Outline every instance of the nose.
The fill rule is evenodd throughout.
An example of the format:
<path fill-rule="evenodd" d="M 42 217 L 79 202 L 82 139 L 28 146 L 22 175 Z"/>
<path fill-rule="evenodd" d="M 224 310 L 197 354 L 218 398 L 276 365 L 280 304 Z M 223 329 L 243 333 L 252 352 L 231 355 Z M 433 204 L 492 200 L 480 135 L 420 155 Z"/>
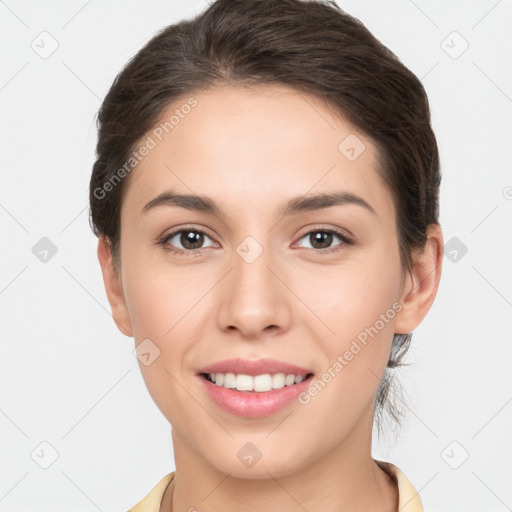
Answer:
<path fill-rule="evenodd" d="M 289 329 L 291 320 L 291 313 L 290 294 L 283 282 L 287 281 L 286 276 L 280 271 L 277 262 L 270 257 L 269 252 L 265 250 L 253 260 L 255 248 L 251 246 L 249 252 L 245 253 L 241 250 L 233 254 L 232 268 L 217 290 L 219 303 L 217 314 L 217 322 L 220 329 L 224 331 L 236 331 L 243 337 L 249 339 L 261 339 L 270 335 L 276 335 Z M 253 251 L 252 258 L 249 254 Z"/>

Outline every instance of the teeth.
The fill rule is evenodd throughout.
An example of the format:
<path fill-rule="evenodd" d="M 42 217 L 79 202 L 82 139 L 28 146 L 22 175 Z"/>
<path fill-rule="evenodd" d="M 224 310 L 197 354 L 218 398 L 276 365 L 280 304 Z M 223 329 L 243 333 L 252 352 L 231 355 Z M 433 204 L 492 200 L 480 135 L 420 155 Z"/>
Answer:
<path fill-rule="evenodd" d="M 278 389 L 300 383 L 306 378 L 306 375 L 297 375 L 281 373 L 273 374 L 264 374 L 255 376 L 251 376 L 243 374 L 238 374 L 228 373 L 224 374 L 220 373 L 210 373 L 209 377 L 212 382 L 219 386 L 240 391 L 246 391 L 265 392 L 274 389 Z"/>
<path fill-rule="evenodd" d="M 226 373 L 224 376 L 224 380 L 223 387 L 230 388 L 235 388 L 235 375 L 232 373 Z"/>
<path fill-rule="evenodd" d="M 285 386 L 285 374 L 283 373 L 277 373 L 279 374 L 274 374 L 272 377 L 272 387 L 273 389 L 277 389 L 281 388 Z"/>
<path fill-rule="evenodd" d="M 259 392 L 271 391 L 273 388 L 273 377 L 269 374 L 265 374 L 263 375 L 259 375 L 252 378 L 253 383 L 252 387 L 254 391 Z"/>
<path fill-rule="evenodd" d="M 288 386 L 293 385 L 295 382 L 295 376 L 293 375 L 287 375 L 285 379 L 285 385 Z"/>
<path fill-rule="evenodd" d="M 252 377 L 247 375 L 240 374 L 236 376 L 235 383 L 235 388 L 239 391 L 252 391 L 254 388 L 254 380 L 256 380 Z"/>

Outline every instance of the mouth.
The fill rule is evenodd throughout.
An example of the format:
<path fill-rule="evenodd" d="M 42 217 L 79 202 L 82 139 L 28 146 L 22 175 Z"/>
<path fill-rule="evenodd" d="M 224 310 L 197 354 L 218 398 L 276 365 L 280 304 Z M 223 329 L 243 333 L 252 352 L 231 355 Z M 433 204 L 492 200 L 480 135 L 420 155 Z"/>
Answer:
<path fill-rule="evenodd" d="M 197 376 L 207 396 L 218 406 L 229 414 L 250 419 L 263 418 L 274 414 L 294 404 L 299 405 L 298 396 L 309 387 L 314 375 L 311 370 L 297 365 L 271 358 L 263 358 L 256 360 L 236 358 L 217 362 L 201 368 L 196 371 Z"/>
<path fill-rule="evenodd" d="M 261 393 L 270 392 L 287 387 L 290 387 L 305 381 L 309 380 L 313 377 L 313 373 L 301 373 L 295 374 L 291 373 L 287 374 L 283 372 L 273 373 L 265 373 L 257 375 L 237 374 L 229 372 L 225 373 L 217 372 L 215 373 L 200 373 L 200 376 L 214 385 L 235 391 L 249 393 Z"/>

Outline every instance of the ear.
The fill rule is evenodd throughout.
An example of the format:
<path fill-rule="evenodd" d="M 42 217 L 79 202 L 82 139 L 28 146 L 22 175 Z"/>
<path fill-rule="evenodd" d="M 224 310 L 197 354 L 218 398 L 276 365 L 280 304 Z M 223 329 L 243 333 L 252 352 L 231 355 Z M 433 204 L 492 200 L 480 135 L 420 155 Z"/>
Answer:
<path fill-rule="evenodd" d="M 118 272 L 112 264 L 112 258 L 111 247 L 106 238 L 100 235 L 98 245 L 98 257 L 102 272 L 106 292 L 111 308 L 114 321 L 120 331 L 127 336 L 133 337 L 133 331 L 128 311 L 125 300 L 121 282 L 121 278 Z"/>
<path fill-rule="evenodd" d="M 424 249 L 413 251 L 413 266 L 405 280 L 400 299 L 403 307 L 395 317 L 394 331 L 398 334 L 405 334 L 414 330 L 422 321 L 428 312 L 436 296 L 441 275 L 444 247 L 441 227 L 437 224 L 430 224 L 427 229 L 427 239 Z"/>

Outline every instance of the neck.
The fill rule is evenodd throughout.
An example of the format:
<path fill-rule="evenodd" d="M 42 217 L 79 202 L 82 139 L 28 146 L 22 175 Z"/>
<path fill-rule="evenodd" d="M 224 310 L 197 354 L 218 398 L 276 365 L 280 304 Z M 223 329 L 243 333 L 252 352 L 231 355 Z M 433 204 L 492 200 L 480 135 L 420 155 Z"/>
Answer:
<path fill-rule="evenodd" d="M 284 476 L 268 474 L 268 478 L 258 479 L 235 478 L 218 470 L 197 454 L 177 432 L 172 431 L 176 466 L 176 473 L 173 485 L 168 487 L 162 501 L 160 512 L 173 512 L 189 511 L 212 512 L 220 510 L 231 511 L 243 509 L 248 512 L 264 510 L 268 512 L 303 512 L 307 510 L 320 510 L 340 512 L 351 512 L 356 509 L 368 512 L 396 512 L 398 508 L 398 493 L 395 482 L 375 462 L 371 456 L 371 420 L 364 429 L 356 426 L 344 440 L 323 456 L 303 465 L 294 472 Z M 372 409 L 369 418 L 374 419 Z"/>

